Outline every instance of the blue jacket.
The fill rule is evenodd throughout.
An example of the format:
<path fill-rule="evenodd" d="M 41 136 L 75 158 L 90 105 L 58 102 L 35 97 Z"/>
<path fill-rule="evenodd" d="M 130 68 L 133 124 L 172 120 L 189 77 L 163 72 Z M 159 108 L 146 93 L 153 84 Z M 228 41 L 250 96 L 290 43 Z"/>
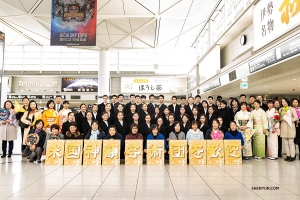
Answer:
<path fill-rule="evenodd" d="M 231 133 L 227 132 L 226 132 L 224 136 L 224 140 L 227 140 L 225 139 L 230 140 L 241 140 L 241 145 L 244 146 L 244 140 L 242 135 L 239 131 L 236 136 L 233 136 Z"/>
<path fill-rule="evenodd" d="M 164 136 L 160 133 L 158 133 L 157 140 L 164 140 L 164 149 L 167 150 L 167 143 Z M 148 133 L 147 140 L 154 140 L 153 134 L 151 132 L 149 135 Z M 145 144 L 145 148 L 143 149 L 147 149 L 147 141 Z"/>

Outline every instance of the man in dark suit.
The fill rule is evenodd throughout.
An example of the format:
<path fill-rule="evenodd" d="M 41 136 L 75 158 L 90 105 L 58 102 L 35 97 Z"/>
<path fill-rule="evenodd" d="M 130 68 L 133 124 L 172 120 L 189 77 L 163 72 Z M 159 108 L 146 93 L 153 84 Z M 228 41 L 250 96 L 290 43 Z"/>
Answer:
<path fill-rule="evenodd" d="M 177 104 L 177 97 L 175 96 L 173 96 L 171 102 L 172 100 L 172 104 L 168 106 L 170 113 L 173 113 L 175 115 L 175 119 L 177 119 L 180 114 L 180 105 Z"/>
<path fill-rule="evenodd" d="M 102 100 L 104 101 L 100 104 L 98 104 L 98 114 L 102 115 L 101 114 L 105 111 L 106 104 L 108 103 L 108 95 L 103 95 Z"/>
<path fill-rule="evenodd" d="M 197 106 L 198 110 L 199 111 L 203 109 L 203 107 L 201 101 L 201 96 L 200 95 L 196 95 L 195 98 L 195 106 Z"/>
<path fill-rule="evenodd" d="M 116 104 L 115 103 L 113 108 L 114 112 L 114 113 L 118 113 L 118 109 L 117 109 L 119 104 L 122 104 L 124 109 L 125 105 L 123 101 L 124 101 L 124 95 L 123 94 L 119 94 L 117 98 L 118 98 L 118 102 Z"/>
<path fill-rule="evenodd" d="M 116 113 L 114 111 L 114 107 L 117 102 L 117 96 L 116 95 L 112 95 L 111 100 L 111 113 Z"/>
<path fill-rule="evenodd" d="M 130 96 L 130 102 L 126 104 L 123 111 L 125 115 L 129 114 L 131 111 L 130 112 L 130 107 L 132 104 L 136 105 L 136 112 L 139 113 L 140 113 L 140 106 L 137 105 L 135 101 L 135 96 L 136 95 L 132 94 Z"/>
<path fill-rule="evenodd" d="M 62 97 L 59 95 L 55 97 L 55 102 L 54 109 L 58 112 L 63 109 L 63 105 L 61 104 L 62 102 Z"/>
<path fill-rule="evenodd" d="M 180 100 L 181 102 L 180 103 L 180 107 L 185 107 L 186 105 L 186 97 L 184 96 L 182 96 Z"/>
<path fill-rule="evenodd" d="M 146 96 L 145 95 L 141 95 L 141 104 L 146 104 Z"/>
<path fill-rule="evenodd" d="M 194 115 L 193 114 L 192 111 L 194 107 L 196 107 L 194 103 L 194 99 L 191 95 L 188 99 L 188 103 L 185 107 L 186 113 L 187 114 L 190 116 Z"/>
<path fill-rule="evenodd" d="M 163 116 L 165 108 L 167 108 L 167 107 L 164 103 L 164 95 L 160 94 L 162 95 L 159 95 L 159 106 L 158 104 L 160 112 Z"/>
<path fill-rule="evenodd" d="M 261 107 L 265 112 L 269 109 L 268 108 L 267 104 L 264 104 L 263 101 L 263 96 L 261 95 L 257 95 L 257 101 L 258 99 L 261 103 Z"/>
<path fill-rule="evenodd" d="M 102 119 L 100 114 L 98 114 L 98 105 L 97 104 L 93 104 L 92 109 L 92 118 L 93 122 L 95 120 L 99 122 L 97 123 L 100 123 Z"/>
<path fill-rule="evenodd" d="M 141 133 L 143 136 L 145 142 L 148 135 L 149 134 L 151 133 L 150 128 L 152 124 L 151 123 L 151 117 L 148 113 L 145 117 L 145 123 L 142 124 L 142 131 Z"/>
<path fill-rule="evenodd" d="M 154 114 L 155 106 L 156 106 L 154 102 L 155 102 L 155 98 L 153 94 L 151 94 L 150 96 L 149 94 L 149 99 L 150 103 L 146 106 L 148 106 L 148 111 L 150 115 L 153 115 Z"/>

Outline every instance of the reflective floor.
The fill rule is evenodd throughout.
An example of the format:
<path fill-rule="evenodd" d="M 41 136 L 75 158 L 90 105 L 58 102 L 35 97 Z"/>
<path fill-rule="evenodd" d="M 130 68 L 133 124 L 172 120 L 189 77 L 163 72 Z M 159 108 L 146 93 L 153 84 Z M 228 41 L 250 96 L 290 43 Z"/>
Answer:
<path fill-rule="evenodd" d="M 111 199 L 115 200 L 122 199 L 156 199 L 170 200 L 181 199 L 195 200 L 204 199 L 208 200 L 227 199 L 240 199 L 244 200 L 253 199 L 289 200 L 300 199 L 300 162 L 298 159 L 290 164 L 280 159 L 275 161 L 271 161 L 267 159 L 246 161 L 240 166 L 149 166 L 145 165 L 141 166 L 127 166 L 123 165 L 119 166 L 44 166 L 44 164 L 37 164 L 28 162 L 27 159 L 22 159 L 17 155 L 10 158 L 0 160 L 0 199 L 36 199 L 40 200 L 47 199 L 56 199 L 60 200 L 69 199 Z M 255 187 L 269 187 L 274 190 L 264 190 L 260 188 L 255 189 Z"/>

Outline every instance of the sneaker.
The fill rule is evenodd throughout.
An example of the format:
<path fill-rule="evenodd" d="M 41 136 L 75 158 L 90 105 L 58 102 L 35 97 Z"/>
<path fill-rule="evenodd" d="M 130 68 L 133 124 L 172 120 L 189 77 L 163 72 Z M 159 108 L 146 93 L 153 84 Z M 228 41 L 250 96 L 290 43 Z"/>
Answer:
<path fill-rule="evenodd" d="M 7 157 L 6 156 L 6 155 L 2 155 L 1 158 Z"/>
<path fill-rule="evenodd" d="M 41 163 L 41 160 L 37 160 L 38 163 Z"/>
<path fill-rule="evenodd" d="M 295 157 L 290 157 L 289 161 L 288 159 L 287 162 L 291 162 L 295 161 Z"/>
<path fill-rule="evenodd" d="M 268 159 L 272 160 L 276 160 L 278 158 L 271 157 Z"/>
<path fill-rule="evenodd" d="M 262 157 L 257 157 L 257 159 L 262 159 Z"/>
<path fill-rule="evenodd" d="M 256 156 L 253 158 L 258 159 L 258 157 Z"/>
<path fill-rule="evenodd" d="M 247 157 L 243 158 L 246 160 L 249 160 L 249 158 Z"/>
<path fill-rule="evenodd" d="M 268 159 L 271 159 L 271 157 L 268 157 Z"/>

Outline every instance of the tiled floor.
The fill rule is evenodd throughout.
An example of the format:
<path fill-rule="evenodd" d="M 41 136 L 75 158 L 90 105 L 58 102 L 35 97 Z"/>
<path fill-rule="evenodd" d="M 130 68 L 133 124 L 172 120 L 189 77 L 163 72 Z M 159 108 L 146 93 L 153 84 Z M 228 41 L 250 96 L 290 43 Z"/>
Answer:
<path fill-rule="evenodd" d="M 31 163 L 19 156 L 14 156 L 10 159 L 7 158 L 0 160 L 0 199 L 23 199 L 34 200 L 55 199 L 59 200 L 90 199 L 108 200 L 129 199 L 144 200 L 148 199 L 163 200 L 184 200 L 182 199 L 195 200 L 203 199 L 207 200 L 228 199 L 232 200 L 237 199 L 247 200 L 254 199 L 289 200 L 300 199 L 300 160 L 288 163 L 280 159 L 276 161 L 271 161 L 267 159 L 246 161 L 240 166 L 171 166 L 167 165 L 163 166 L 127 166 L 123 165 L 119 166 L 46 166 L 43 164 L 37 164 Z M 253 190 L 252 187 L 279 187 L 279 190 Z"/>

